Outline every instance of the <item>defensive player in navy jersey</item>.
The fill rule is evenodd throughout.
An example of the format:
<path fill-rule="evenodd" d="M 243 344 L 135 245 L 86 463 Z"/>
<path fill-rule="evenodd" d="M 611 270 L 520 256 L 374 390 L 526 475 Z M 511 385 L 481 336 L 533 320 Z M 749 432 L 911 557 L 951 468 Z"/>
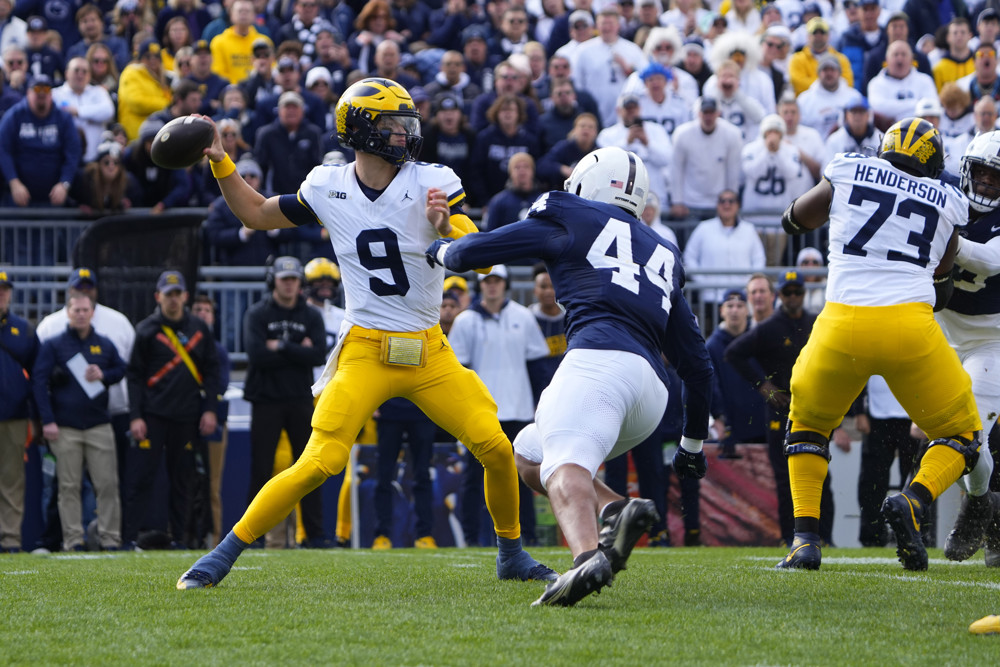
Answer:
<path fill-rule="evenodd" d="M 438 323 L 445 270 L 427 265 L 423 250 L 438 235 L 459 236 L 476 228 L 461 210 L 465 190 L 451 168 L 413 161 L 420 147 L 419 115 L 408 92 L 389 79 L 368 78 L 347 88 L 336 107 L 338 140 L 356 151 L 356 161 L 346 165 L 321 165 L 312 170 L 296 194 L 265 198 L 244 182 L 223 149 L 219 135 L 206 152 L 227 204 L 247 228 L 276 229 L 318 223 L 328 230 L 339 264 L 346 298 L 344 319 L 338 342 L 313 390 L 319 397 L 312 420 L 312 434 L 298 462 L 266 483 L 229 535 L 179 579 L 179 589 L 211 587 L 222 581 L 243 549 L 287 516 L 299 499 L 345 468 L 355 438 L 376 408 L 392 397 L 407 397 L 438 424 L 466 445 L 485 467 L 486 504 L 493 518 L 498 541 L 497 576 L 501 579 L 554 581 L 556 573 L 531 558 L 521 547 L 517 478 L 511 444 L 499 426 L 496 405 L 480 378 L 459 363 Z"/>
<path fill-rule="evenodd" d="M 984 433 L 990 433 L 1000 412 L 1000 278 L 1000 143 L 1000 130 L 980 134 L 971 142 L 962 158 L 961 186 L 969 201 L 970 223 L 962 230 L 955 261 L 957 268 L 954 292 L 946 308 L 935 315 L 949 343 L 956 351 L 970 377 Z M 990 481 L 995 459 L 985 449 L 975 468 L 960 481 L 967 494 L 955 525 L 944 544 L 944 553 L 948 559 L 963 561 L 972 556 L 986 543 L 986 561 L 988 565 L 1000 566 L 1000 526 L 992 526 L 995 512 L 1000 509 L 996 494 L 990 491 Z"/>
<path fill-rule="evenodd" d="M 881 375 L 912 419 L 931 439 L 917 475 L 901 493 L 886 499 L 881 511 L 896 535 L 898 558 L 907 570 L 925 570 L 929 560 L 919 531 L 926 507 L 964 473 L 974 468 L 980 456 L 981 425 L 969 377 L 935 321 L 932 313 L 948 302 L 957 236 L 955 228 L 966 223 L 969 202 L 960 190 L 937 179 L 944 167 L 944 150 L 939 132 L 926 120 L 908 117 L 888 128 L 876 158 L 853 154 L 838 154 L 825 168 L 823 181 L 787 207 L 782 219 L 784 229 L 794 235 L 830 222 L 829 271 L 825 306 L 817 319 L 811 335 L 793 367 L 788 431 L 785 445 L 794 509 L 794 539 L 790 552 L 776 567 L 818 569 L 821 562 L 819 535 L 820 498 L 829 460 L 829 437 L 871 375 Z"/>
<path fill-rule="evenodd" d="M 645 205 L 649 182 L 645 166 L 635 154 L 616 147 L 598 149 L 581 159 L 565 183 L 566 192 L 554 191 L 541 195 L 530 209 L 528 218 L 488 233 L 471 235 L 450 243 L 438 239 L 428 249 L 428 260 L 456 271 L 528 257 L 542 257 L 566 314 L 567 353 L 539 402 L 535 420 L 514 441 L 519 474 L 531 488 L 548 495 L 573 557 L 575 566 L 551 584 L 535 604 L 568 606 L 609 584 L 624 564 L 638 539 L 658 517 L 652 500 L 624 499 L 594 477 L 601 463 L 638 445 L 658 426 L 667 402 L 665 355 L 684 381 L 686 394 L 683 436 L 674 463 L 679 476 L 703 477 L 707 469 L 701 442 L 707 437 L 712 368 L 702 335 L 681 290 L 685 279 L 678 249 L 637 220 Z M 597 511 L 605 521 L 599 534 Z"/>

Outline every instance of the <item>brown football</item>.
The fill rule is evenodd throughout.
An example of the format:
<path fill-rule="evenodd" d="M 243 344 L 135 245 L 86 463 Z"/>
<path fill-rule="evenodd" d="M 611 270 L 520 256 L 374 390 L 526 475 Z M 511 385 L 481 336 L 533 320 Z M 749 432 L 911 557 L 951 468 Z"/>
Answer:
<path fill-rule="evenodd" d="M 204 157 L 203 150 L 211 146 L 214 139 L 215 131 L 213 124 L 202 118 L 191 116 L 183 116 L 170 121 L 160 129 L 154 137 L 151 149 L 151 160 L 159 166 L 168 169 L 184 169 L 197 163 Z"/>

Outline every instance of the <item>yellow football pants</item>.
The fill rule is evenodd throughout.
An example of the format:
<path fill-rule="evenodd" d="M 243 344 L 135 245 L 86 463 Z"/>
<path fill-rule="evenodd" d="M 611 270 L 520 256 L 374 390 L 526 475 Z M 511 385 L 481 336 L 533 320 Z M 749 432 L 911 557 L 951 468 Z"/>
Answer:
<path fill-rule="evenodd" d="M 932 439 L 951 436 L 982 429 L 969 376 L 933 318 L 931 305 L 915 303 L 878 307 L 861 307 L 828 302 L 818 317 L 808 341 L 798 357 L 792 372 L 790 418 L 792 431 L 805 430 L 817 432 L 827 438 L 837 426 L 872 374 L 883 376 L 897 399 L 910 417 Z"/>
<path fill-rule="evenodd" d="M 381 361 L 383 340 L 387 332 L 353 327 L 347 335 L 340 354 L 336 373 L 319 398 L 312 420 L 313 433 L 301 457 L 293 466 L 270 480 L 258 494 L 234 529 L 240 539 L 249 543 L 264 534 L 290 512 L 299 499 L 345 468 L 351 447 L 370 415 L 389 398 L 400 396 L 411 400 L 433 420 L 467 446 L 484 466 L 486 504 L 493 518 L 496 534 L 506 538 L 519 538 L 517 476 L 511 444 L 500 428 L 496 405 L 485 386 L 476 374 L 459 363 L 439 325 L 423 332 L 426 337 L 425 365 L 421 367 L 387 365 Z"/>

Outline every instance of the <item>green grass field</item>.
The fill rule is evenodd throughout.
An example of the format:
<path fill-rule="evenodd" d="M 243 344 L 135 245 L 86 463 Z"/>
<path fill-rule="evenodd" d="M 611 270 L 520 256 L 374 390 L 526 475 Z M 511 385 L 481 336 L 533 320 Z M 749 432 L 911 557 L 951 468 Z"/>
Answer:
<path fill-rule="evenodd" d="M 905 573 L 892 550 L 827 549 L 821 572 L 776 572 L 771 567 L 785 553 L 775 548 L 637 549 L 612 586 L 570 608 L 530 608 L 544 585 L 496 581 L 493 552 L 485 549 L 395 550 L 388 552 L 357 550 L 246 552 L 220 588 L 178 592 L 174 582 L 198 554 L 187 552 L 100 554 L 13 555 L 0 557 L 0 664 L 167 665 L 244 664 L 473 665 L 497 664 L 564 665 L 990 665 L 1000 657 L 1000 637 L 969 635 L 968 624 L 989 613 L 1000 613 L 1000 572 L 985 569 L 980 558 L 960 565 L 943 560 L 940 550 L 932 550 L 929 572 Z M 570 558 L 565 549 L 536 549 L 533 553 L 557 569 L 567 568 Z"/>

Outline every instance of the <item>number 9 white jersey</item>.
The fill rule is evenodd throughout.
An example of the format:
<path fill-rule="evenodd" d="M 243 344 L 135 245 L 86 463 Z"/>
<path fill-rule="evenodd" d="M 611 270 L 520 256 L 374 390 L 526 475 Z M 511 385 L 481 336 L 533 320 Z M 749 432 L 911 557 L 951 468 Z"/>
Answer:
<path fill-rule="evenodd" d="M 345 320 L 362 327 L 390 331 L 418 331 L 434 327 L 439 320 L 444 274 L 442 266 L 428 267 L 423 250 L 440 236 L 426 217 L 426 195 L 431 186 L 447 192 L 449 205 L 455 206 L 464 199 L 464 190 L 456 174 L 447 166 L 417 162 L 406 162 L 389 185 L 373 203 L 358 184 L 353 163 L 341 166 L 324 165 L 314 168 L 300 187 L 299 195 L 314 212 L 329 234 L 342 275 L 345 292 Z"/>
<path fill-rule="evenodd" d="M 935 179 L 916 177 L 898 169 L 886 160 L 855 154 L 839 154 L 825 167 L 824 178 L 830 182 L 834 190 L 830 211 L 829 273 L 826 300 L 853 306 L 886 306 L 907 303 L 934 303 L 933 274 L 946 250 L 954 228 L 966 224 L 969 202 L 960 190 Z"/>

